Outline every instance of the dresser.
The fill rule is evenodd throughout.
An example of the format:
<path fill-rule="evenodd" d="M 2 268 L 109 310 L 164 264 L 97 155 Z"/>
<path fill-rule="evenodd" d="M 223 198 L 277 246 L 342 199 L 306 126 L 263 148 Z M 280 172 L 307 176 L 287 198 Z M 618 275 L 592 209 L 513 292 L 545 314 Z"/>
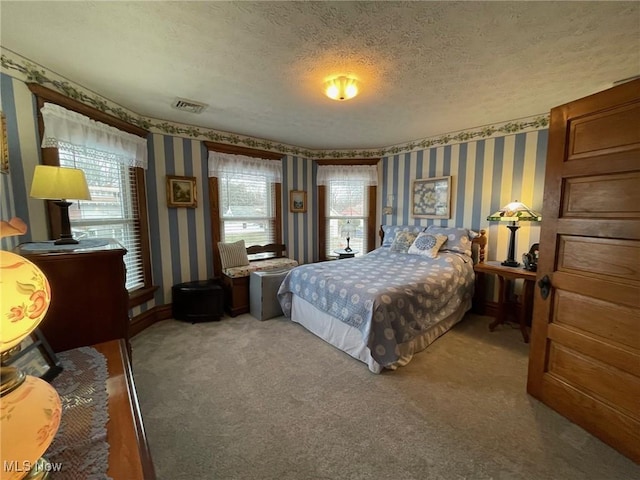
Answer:
<path fill-rule="evenodd" d="M 43 248 L 41 244 L 21 244 L 13 251 L 34 263 L 44 272 L 51 286 L 51 301 L 48 312 L 39 327 L 54 351 L 59 352 L 82 346 L 91 345 L 122 338 L 129 342 L 128 294 L 125 286 L 126 270 L 123 258 L 127 251 L 115 240 L 105 240 L 106 245 L 89 248 L 57 250 L 52 244 L 50 249 Z"/>

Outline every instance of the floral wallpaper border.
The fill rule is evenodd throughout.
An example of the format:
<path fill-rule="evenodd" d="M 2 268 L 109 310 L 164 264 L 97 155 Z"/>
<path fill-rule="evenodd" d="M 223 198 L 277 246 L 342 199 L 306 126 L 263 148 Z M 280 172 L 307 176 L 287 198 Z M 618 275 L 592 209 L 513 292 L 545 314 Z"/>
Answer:
<path fill-rule="evenodd" d="M 7 74 L 28 82 L 34 82 L 55 90 L 73 99 L 152 132 L 185 137 L 272 151 L 288 155 L 317 159 L 328 158 L 334 159 L 365 158 L 376 158 L 405 153 L 418 149 L 422 150 L 434 147 L 490 137 L 540 129 L 548 127 L 549 115 L 542 115 L 463 131 L 455 132 L 378 149 L 366 150 L 312 150 L 256 138 L 187 125 L 161 121 L 135 114 L 79 86 L 75 86 L 53 73 L 4 48 L 0 60 L 0 65 Z"/>

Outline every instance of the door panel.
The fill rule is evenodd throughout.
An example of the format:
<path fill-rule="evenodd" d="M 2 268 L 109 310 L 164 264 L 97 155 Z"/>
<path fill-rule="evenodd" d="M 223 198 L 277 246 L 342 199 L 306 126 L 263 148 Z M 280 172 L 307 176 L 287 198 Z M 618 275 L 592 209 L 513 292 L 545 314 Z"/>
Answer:
<path fill-rule="evenodd" d="M 579 236 L 571 236 L 561 235 L 557 271 L 578 273 L 596 277 L 606 277 L 610 280 L 626 283 L 640 282 L 640 242 Z"/>
<path fill-rule="evenodd" d="M 573 178 L 568 178 L 566 184 L 565 201 L 563 205 L 563 217 L 588 217 L 592 218 L 613 217 L 631 217 L 640 218 L 640 177 L 640 173 L 633 174 L 620 174 Z M 620 210 L 625 208 L 629 211 Z"/>
<path fill-rule="evenodd" d="M 630 105 L 614 110 L 598 114 L 591 114 L 585 118 L 570 121 L 570 154 L 567 160 L 577 160 L 607 151 L 611 153 L 636 148 L 635 144 L 640 143 L 640 130 L 634 130 L 626 128 L 640 113 L 640 105 Z"/>
<path fill-rule="evenodd" d="M 555 297 L 554 319 L 552 323 L 572 327 L 588 334 L 601 337 L 606 341 L 614 342 L 640 351 L 640 310 L 616 303 L 600 300 L 593 297 L 574 293 L 566 290 L 557 290 Z"/>
<path fill-rule="evenodd" d="M 552 283 L 551 294 L 543 300 L 539 291 L 535 293 L 528 381 L 528 392 L 637 462 L 640 456 L 640 300 L 640 79 L 555 108 L 551 113 L 537 279 L 548 275 Z"/>
<path fill-rule="evenodd" d="M 640 378 L 616 368 L 612 368 L 609 364 L 601 362 L 562 345 L 558 342 L 551 342 L 550 347 L 548 373 L 571 384 L 615 408 L 620 408 L 623 412 L 638 418 L 640 414 L 640 404 L 637 400 L 640 396 Z M 620 390 L 620 385 L 625 385 L 624 389 Z"/>

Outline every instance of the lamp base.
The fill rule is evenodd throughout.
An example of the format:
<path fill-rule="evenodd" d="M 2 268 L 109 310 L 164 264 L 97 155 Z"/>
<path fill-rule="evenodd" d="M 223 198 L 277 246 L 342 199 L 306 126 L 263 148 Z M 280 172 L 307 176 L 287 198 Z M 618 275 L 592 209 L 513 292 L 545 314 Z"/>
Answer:
<path fill-rule="evenodd" d="M 500 265 L 512 267 L 516 267 L 520 266 L 520 263 L 516 261 L 506 260 L 500 263 L 502 264 Z"/>
<path fill-rule="evenodd" d="M 20 370 L 14 367 L 8 366 L 2 366 L 0 369 L 0 397 L 8 394 L 20 386 L 24 382 L 25 378 L 25 374 Z"/>
<path fill-rule="evenodd" d="M 73 239 L 71 231 L 70 221 L 69 216 L 69 207 L 72 203 L 65 200 L 61 200 L 53 202 L 60 208 L 61 222 L 60 238 L 54 242 L 54 245 L 60 245 L 79 244 L 78 240 Z"/>
<path fill-rule="evenodd" d="M 54 241 L 54 245 L 64 245 L 79 244 L 79 241 L 71 237 L 67 237 L 61 236 L 58 240 Z"/>

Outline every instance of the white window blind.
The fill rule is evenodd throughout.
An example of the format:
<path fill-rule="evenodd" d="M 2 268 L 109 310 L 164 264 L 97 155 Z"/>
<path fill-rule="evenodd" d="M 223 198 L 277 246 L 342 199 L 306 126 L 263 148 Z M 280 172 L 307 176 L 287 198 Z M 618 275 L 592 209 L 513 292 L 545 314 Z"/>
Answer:
<path fill-rule="evenodd" d="M 138 204 L 136 178 L 136 168 L 147 168 L 147 148 L 146 139 L 126 132 L 55 104 L 45 103 L 41 110 L 44 126 L 42 147 L 57 147 L 60 166 L 78 168 L 84 171 L 93 201 L 75 201 L 69 209 L 70 223 L 75 238 L 114 238 L 128 250 L 124 258 L 126 268 L 126 288 L 131 291 L 144 286 L 144 274 L 141 244 L 140 215 L 137 209 Z"/>
<path fill-rule="evenodd" d="M 280 160 L 270 160 L 210 151 L 208 159 L 209 177 L 218 177 L 219 195 L 221 240 L 228 243 L 243 239 L 247 246 L 275 243 L 276 235 L 276 213 L 275 184 L 281 182 L 282 164 Z"/>
<path fill-rule="evenodd" d="M 91 201 L 74 201 L 69 210 L 70 221 L 73 234 L 75 239 L 90 238 L 115 238 L 127 251 L 124 260 L 126 267 L 126 289 L 131 291 L 144 286 L 144 275 L 141 243 L 135 168 L 114 160 L 104 153 L 87 148 L 77 148 L 73 145 L 62 142 L 57 142 L 60 166 L 78 168 L 84 171 L 92 199 Z"/>
<path fill-rule="evenodd" d="M 358 256 L 366 253 L 367 242 L 368 208 L 368 182 L 364 180 L 334 180 L 326 180 L 326 209 L 327 213 L 326 220 L 326 256 L 334 256 L 335 249 L 342 249 L 348 246 L 344 234 L 345 226 L 348 220 L 354 232 L 350 238 L 349 245 L 353 250 L 358 250 Z"/>
<path fill-rule="evenodd" d="M 221 172 L 218 177 L 220 200 L 221 236 L 223 242 L 234 242 L 244 238 L 246 246 L 274 243 L 276 238 L 275 199 L 275 191 L 274 184 L 265 175 L 233 174 Z"/>

